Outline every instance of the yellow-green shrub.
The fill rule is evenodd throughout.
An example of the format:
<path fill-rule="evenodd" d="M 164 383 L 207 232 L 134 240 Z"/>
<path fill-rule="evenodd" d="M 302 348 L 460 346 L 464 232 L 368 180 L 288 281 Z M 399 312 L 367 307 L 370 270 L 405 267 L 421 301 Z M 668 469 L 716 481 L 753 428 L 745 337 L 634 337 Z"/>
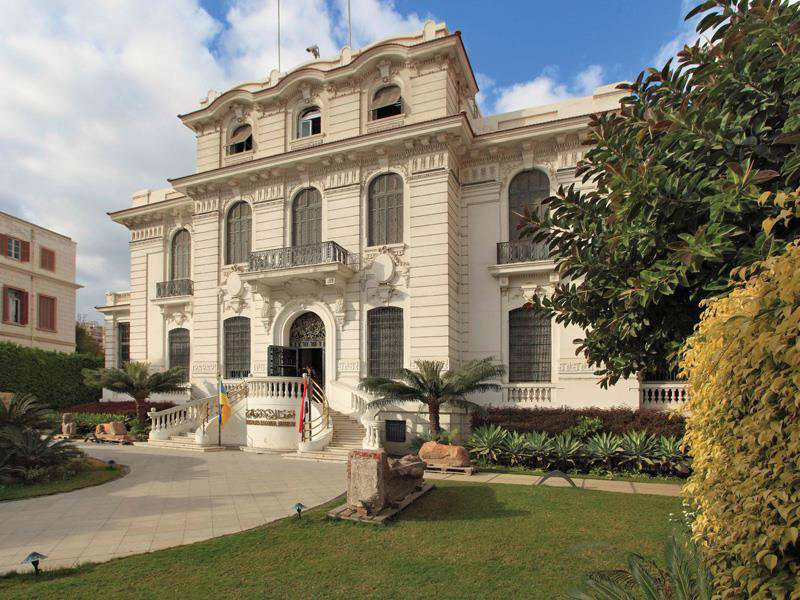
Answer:
<path fill-rule="evenodd" d="M 783 255 L 765 261 L 759 271 L 728 296 L 709 302 L 695 333 L 687 342 L 683 366 L 689 381 L 690 399 L 685 438 L 694 458 L 694 471 L 683 491 L 699 512 L 692 529 L 714 575 L 717 592 L 724 598 L 800 598 L 800 544 L 797 537 L 800 526 L 800 247 L 791 244 Z"/>

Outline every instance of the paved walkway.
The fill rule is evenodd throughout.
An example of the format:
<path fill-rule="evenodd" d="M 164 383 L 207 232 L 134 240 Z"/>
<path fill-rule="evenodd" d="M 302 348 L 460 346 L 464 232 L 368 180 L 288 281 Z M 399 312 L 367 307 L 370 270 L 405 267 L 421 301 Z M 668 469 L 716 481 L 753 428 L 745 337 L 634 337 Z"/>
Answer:
<path fill-rule="evenodd" d="M 681 485 L 677 484 L 653 483 L 643 483 L 622 481 L 573 478 L 572 479 L 577 487 L 590 490 L 637 494 L 648 494 L 668 496 L 680 496 Z M 479 473 L 469 476 L 458 474 L 426 473 L 425 479 L 443 479 L 453 481 L 477 482 L 497 484 L 537 485 L 543 477 L 534 475 L 486 473 Z M 558 487 L 569 487 L 569 483 L 561 477 L 553 477 L 546 480 L 543 485 Z"/>
<path fill-rule="evenodd" d="M 100 562 L 127 555 L 195 542 L 252 528 L 294 513 L 291 508 L 298 501 L 312 508 L 341 494 L 345 488 L 346 468 L 344 464 L 285 460 L 278 456 L 236 452 L 200 453 L 160 449 L 83 445 L 90 455 L 104 460 L 111 459 L 131 467 L 129 474 L 113 482 L 72 492 L 24 500 L 0 503 L 0 573 L 26 568 L 19 562 L 33 550 L 49 556 L 41 565 L 48 569 L 73 565 L 83 562 Z"/>

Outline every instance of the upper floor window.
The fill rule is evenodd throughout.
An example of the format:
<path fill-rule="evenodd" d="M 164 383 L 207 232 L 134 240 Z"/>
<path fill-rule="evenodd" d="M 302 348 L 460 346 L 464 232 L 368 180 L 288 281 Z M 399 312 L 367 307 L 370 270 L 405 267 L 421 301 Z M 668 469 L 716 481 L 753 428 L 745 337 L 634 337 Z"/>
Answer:
<path fill-rule="evenodd" d="M 370 104 L 370 110 L 371 120 L 376 120 L 402 114 L 403 112 L 403 102 L 399 86 L 395 85 L 390 85 L 380 89 L 375 93 Z"/>
<path fill-rule="evenodd" d="M 368 245 L 373 246 L 386 244 L 399 243 L 403 242 L 403 182 L 401 177 L 393 172 L 377 176 L 370 184 L 368 192 Z"/>
<path fill-rule="evenodd" d="M 0 233 L 0 253 L 4 256 L 24 262 L 30 261 L 30 243 Z"/>
<path fill-rule="evenodd" d="M 171 276 L 172 280 L 183 279 L 188 279 L 190 275 L 191 245 L 191 236 L 187 230 L 182 229 L 174 235 L 172 240 L 171 257 Z"/>
<path fill-rule="evenodd" d="M 403 367 L 403 349 L 404 345 L 403 322 L 403 310 L 398 307 L 381 307 L 372 309 L 367 312 L 368 362 L 368 376 L 375 377 L 394 378 L 398 370 Z"/>
<path fill-rule="evenodd" d="M 550 195 L 550 180 L 544 172 L 537 170 L 528 170 L 520 173 L 513 178 L 509 187 L 509 242 L 523 241 L 520 235 L 520 227 L 525 213 L 539 213 L 543 207 L 542 201 Z"/>
<path fill-rule="evenodd" d="M 308 188 L 297 194 L 292 205 L 292 246 L 301 246 L 321 243 L 321 194 L 316 188 Z"/>
<path fill-rule="evenodd" d="M 121 368 L 130 361 L 130 322 L 122 322 L 117 324 L 117 330 L 118 354 L 117 358 L 118 362 L 117 366 Z"/>
<path fill-rule="evenodd" d="M 50 249 L 42 247 L 40 250 L 40 268 L 51 271 L 55 271 L 55 252 Z"/>
<path fill-rule="evenodd" d="M 3 288 L 3 322 L 25 325 L 28 323 L 28 293 L 22 290 L 11 288 L 7 286 Z"/>
<path fill-rule="evenodd" d="M 230 155 L 241 153 L 252 150 L 253 148 L 252 129 L 250 125 L 243 125 L 236 128 L 231 135 L 228 141 L 227 154 Z"/>
<path fill-rule="evenodd" d="M 298 121 L 298 126 L 297 137 L 300 138 L 311 136 L 321 133 L 321 113 L 319 107 L 312 107 L 301 112 Z"/>
<path fill-rule="evenodd" d="M 43 330 L 52 331 L 56 331 L 56 298 L 51 297 L 39 294 L 38 297 L 38 328 Z"/>
<path fill-rule="evenodd" d="M 249 204 L 245 202 L 239 202 L 232 207 L 228 214 L 226 222 L 226 264 L 231 264 L 244 262 L 248 261 L 251 244 L 251 210 Z"/>

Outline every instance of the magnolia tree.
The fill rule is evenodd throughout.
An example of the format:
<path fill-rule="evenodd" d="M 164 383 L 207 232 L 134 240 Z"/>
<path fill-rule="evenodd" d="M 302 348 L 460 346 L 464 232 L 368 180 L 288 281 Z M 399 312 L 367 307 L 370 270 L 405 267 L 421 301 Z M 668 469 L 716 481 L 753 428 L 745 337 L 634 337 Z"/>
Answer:
<path fill-rule="evenodd" d="M 679 349 L 699 320 L 701 301 L 730 290 L 730 271 L 779 252 L 798 235 L 798 224 L 784 222 L 775 192 L 793 189 L 800 179 L 800 75 L 800 5 L 783 1 L 708 0 L 689 13 L 688 18 L 703 14 L 698 26 L 701 40 L 679 52 L 677 62 L 641 73 L 635 82 L 621 86 L 629 92 L 619 111 L 591 117 L 589 142 L 592 146 L 576 172 L 593 191 L 571 186 L 546 201 L 549 209 L 542 215 L 532 211 L 524 215 L 522 229 L 535 240 L 547 242 L 564 278 L 550 298 L 536 301 L 535 306 L 563 323 L 578 325 L 587 332 L 578 347 L 603 377 L 603 386 L 636 373 L 661 369 L 667 359 L 675 366 Z"/>

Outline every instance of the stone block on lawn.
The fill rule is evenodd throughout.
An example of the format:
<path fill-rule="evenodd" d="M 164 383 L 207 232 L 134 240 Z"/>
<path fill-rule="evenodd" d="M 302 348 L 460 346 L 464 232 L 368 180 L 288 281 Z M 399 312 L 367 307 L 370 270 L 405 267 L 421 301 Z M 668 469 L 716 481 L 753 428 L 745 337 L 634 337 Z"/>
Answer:
<path fill-rule="evenodd" d="M 464 467 L 469 467 L 471 463 L 468 451 L 462 446 L 441 444 L 435 441 L 430 441 L 423 444 L 419 451 L 419 458 L 427 464 L 439 466 Z"/>

